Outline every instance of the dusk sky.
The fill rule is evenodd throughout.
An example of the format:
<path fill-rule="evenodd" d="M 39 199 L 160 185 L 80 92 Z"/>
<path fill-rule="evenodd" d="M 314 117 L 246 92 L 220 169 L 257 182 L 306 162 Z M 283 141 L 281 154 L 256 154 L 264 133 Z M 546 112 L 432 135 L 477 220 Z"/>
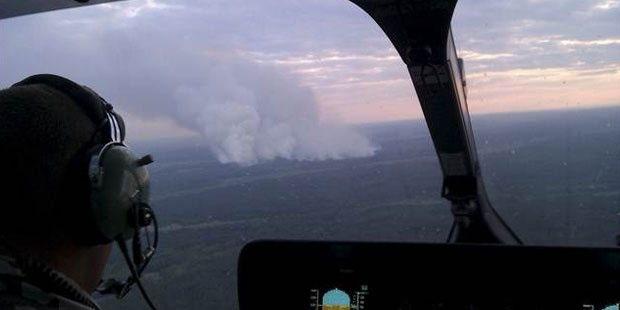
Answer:
<path fill-rule="evenodd" d="M 176 105 L 180 94 L 204 94 L 186 89 L 201 89 L 208 93 L 210 86 L 202 84 L 213 80 L 213 67 L 235 68 L 235 75 L 244 75 L 245 70 L 269 80 L 269 71 L 295 89 L 301 89 L 292 98 L 308 90 L 321 120 L 351 123 L 364 123 L 422 117 L 419 105 L 405 67 L 389 41 L 372 19 L 356 6 L 346 0 L 249 0 L 179 1 L 135 0 L 39 14 L 0 21 L 0 35 L 2 42 L 0 86 L 5 87 L 30 74 L 45 72 L 66 75 L 99 91 L 126 114 L 137 138 L 183 135 L 193 129 L 183 125 L 183 116 L 174 117 L 184 105 Z M 465 59 L 469 93 L 470 111 L 475 114 L 532 110 L 620 105 L 620 0 L 523 0 L 517 1 L 461 0 L 452 23 L 459 54 Z M 201 81 L 203 74 L 210 77 Z"/>

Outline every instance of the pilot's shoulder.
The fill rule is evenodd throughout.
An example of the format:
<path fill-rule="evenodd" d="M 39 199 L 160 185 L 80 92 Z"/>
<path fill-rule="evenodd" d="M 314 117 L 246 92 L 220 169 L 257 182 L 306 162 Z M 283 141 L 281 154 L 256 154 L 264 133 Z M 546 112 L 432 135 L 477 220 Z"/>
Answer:
<path fill-rule="evenodd" d="M 10 259 L 4 259 L 2 255 L 0 258 L 0 310 L 91 310 L 96 308 L 85 305 L 55 294 L 46 292 L 27 281 L 20 269 L 11 264 Z"/>

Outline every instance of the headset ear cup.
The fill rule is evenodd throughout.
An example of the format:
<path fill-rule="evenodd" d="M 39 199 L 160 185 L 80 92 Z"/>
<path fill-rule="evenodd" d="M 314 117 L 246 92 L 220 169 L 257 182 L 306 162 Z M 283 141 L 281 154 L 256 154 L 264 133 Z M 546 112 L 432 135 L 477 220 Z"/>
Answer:
<path fill-rule="evenodd" d="M 84 152 L 84 156 L 76 157 L 70 168 L 70 173 L 67 177 L 67 185 L 63 190 L 62 199 L 59 203 L 58 213 L 62 229 L 71 235 L 76 242 L 83 245 L 92 245 L 107 244 L 119 238 L 127 239 L 131 237 L 135 230 L 132 222 L 133 208 L 143 202 L 148 203 L 148 174 L 145 168 L 137 165 L 138 160 L 134 155 L 131 150 L 121 143 L 115 142 L 102 145 L 97 145 Z"/>
<path fill-rule="evenodd" d="M 127 239 L 133 236 L 137 225 L 134 225 L 135 208 L 144 202 L 144 197 L 148 197 L 148 174 L 145 168 L 137 165 L 138 159 L 131 150 L 121 143 L 109 143 L 101 150 L 99 154 L 92 157 L 89 169 L 91 188 L 91 200 L 90 209 L 95 221 L 95 226 L 101 236 L 108 240 L 114 240 L 120 238 Z"/>
<path fill-rule="evenodd" d="M 147 171 L 130 149 L 121 143 L 113 142 L 105 145 L 98 145 L 84 152 L 84 156 L 76 157 L 70 168 L 66 184 L 62 191 L 62 198 L 58 204 L 58 212 L 61 228 L 72 236 L 75 241 L 83 245 L 93 245 L 106 244 L 114 241 L 119 238 L 127 239 L 133 236 L 135 229 L 134 221 L 135 207 L 149 203 L 149 176 Z"/>

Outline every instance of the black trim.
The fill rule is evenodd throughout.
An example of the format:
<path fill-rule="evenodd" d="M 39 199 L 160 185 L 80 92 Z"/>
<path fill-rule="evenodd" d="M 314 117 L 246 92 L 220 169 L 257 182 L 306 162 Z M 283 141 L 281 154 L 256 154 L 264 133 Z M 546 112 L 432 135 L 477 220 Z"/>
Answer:
<path fill-rule="evenodd" d="M 1 3 L 2 8 L 0 11 L 0 19 L 15 17 L 32 14 L 46 12 L 55 10 L 66 9 L 77 7 L 86 6 L 104 3 L 120 1 L 121 0 L 5 0 Z"/>
<path fill-rule="evenodd" d="M 451 201 L 453 214 L 457 223 L 455 233 L 451 238 L 453 242 L 522 244 L 520 240 L 492 207 L 487 198 L 477 158 L 477 153 L 465 95 L 462 59 L 458 58 L 451 31 L 451 20 L 458 0 L 351 0 L 371 16 L 383 30 L 395 47 L 407 67 L 420 102 L 438 157 L 443 175 L 442 197 Z"/>

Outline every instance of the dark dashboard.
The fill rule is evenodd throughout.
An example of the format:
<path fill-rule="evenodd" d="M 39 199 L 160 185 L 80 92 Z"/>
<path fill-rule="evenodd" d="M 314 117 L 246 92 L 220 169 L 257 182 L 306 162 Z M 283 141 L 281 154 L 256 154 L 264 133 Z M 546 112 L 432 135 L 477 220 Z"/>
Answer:
<path fill-rule="evenodd" d="M 261 241 L 248 244 L 240 255 L 238 280 L 240 309 L 301 309 L 324 310 L 373 309 L 385 310 L 408 309 L 616 309 L 620 298 L 620 249 L 448 244 L 423 244 L 275 241 Z"/>

